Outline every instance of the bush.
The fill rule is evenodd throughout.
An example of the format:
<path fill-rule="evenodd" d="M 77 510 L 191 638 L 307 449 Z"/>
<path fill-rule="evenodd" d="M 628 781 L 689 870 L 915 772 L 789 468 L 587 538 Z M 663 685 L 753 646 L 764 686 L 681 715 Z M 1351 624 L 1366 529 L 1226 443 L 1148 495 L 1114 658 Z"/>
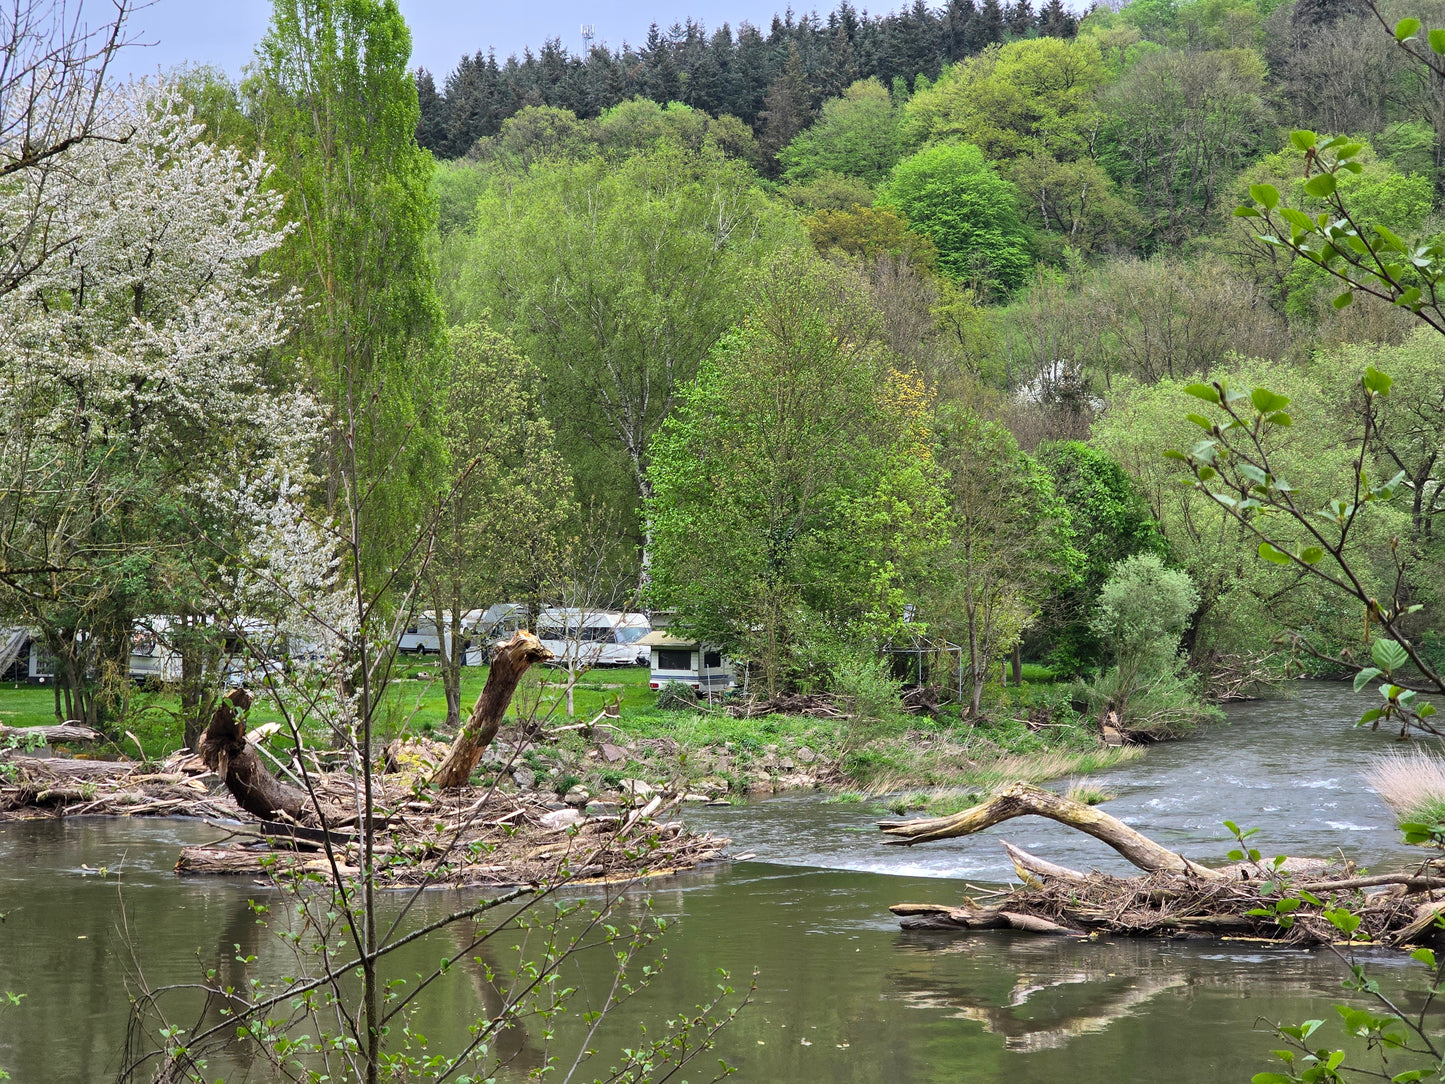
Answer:
<path fill-rule="evenodd" d="M 699 706 L 696 692 L 692 687 L 681 681 L 669 681 L 661 686 L 657 694 L 656 705 L 657 710 L 695 712 Z"/>
<path fill-rule="evenodd" d="M 882 720 L 900 713 L 902 682 L 892 676 L 888 662 L 874 653 L 863 651 L 842 652 L 832 665 L 832 691 L 844 699 L 849 706 L 850 713 L 858 720 Z"/>
<path fill-rule="evenodd" d="M 1118 729 L 1131 735 L 1149 740 L 1167 740 L 1180 737 L 1206 722 L 1222 720 L 1222 710 L 1202 700 L 1198 676 L 1185 671 L 1180 659 L 1171 670 L 1155 671 L 1147 683 L 1121 678 L 1119 668 L 1115 667 L 1090 681 L 1077 681 L 1072 688 L 1073 695 L 1087 704 L 1090 716 L 1101 719 L 1110 709 L 1116 713 Z"/>

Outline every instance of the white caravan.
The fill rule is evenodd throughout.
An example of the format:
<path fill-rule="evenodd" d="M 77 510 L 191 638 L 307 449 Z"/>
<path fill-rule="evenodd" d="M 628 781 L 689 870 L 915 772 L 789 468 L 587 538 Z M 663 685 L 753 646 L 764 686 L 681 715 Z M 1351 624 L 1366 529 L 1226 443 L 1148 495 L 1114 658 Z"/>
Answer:
<path fill-rule="evenodd" d="M 645 665 L 650 653 L 640 642 L 651 632 L 651 622 L 645 614 L 587 610 L 568 607 L 548 607 L 539 612 L 536 635 L 554 655 L 553 665 L 565 666 L 570 669 L 603 666 L 622 666 Z"/>
<path fill-rule="evenodd" d="M 689 637 L 674 634 L 667 630 L 655 630 L 637 642 L 650 654 L 650 687 L 655 691 L 668 682 L 678 682 L 688 685 L 700 694 L 722 693 L 735 686 L 735 678 L 729 660 L 716 648 Z"/>

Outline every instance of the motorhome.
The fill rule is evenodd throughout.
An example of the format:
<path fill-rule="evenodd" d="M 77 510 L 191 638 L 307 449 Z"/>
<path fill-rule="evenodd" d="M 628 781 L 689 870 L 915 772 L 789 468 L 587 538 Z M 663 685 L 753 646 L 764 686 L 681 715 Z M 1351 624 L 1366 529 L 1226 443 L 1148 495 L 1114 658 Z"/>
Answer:
<path fill-rule="evenodd" d="M 573 668 L 645 665 L 650 655 L 641 642 L 651 631 L 651 622 L 645 614 L 587 610 L 573 607 L 549 607 L 540 611 L 537 622 L 537 636 L 554 655 L 553 664 Z"/>
<path fill-rule="evenodd" d="M 670 682 L 678 682 L 688 685 L 700 694 L 713 695 L 725 692 L 737 684 L 730 662 L 716 647 L 668 630 L 655 630 L 637 641 L 637 646 L 649 652 L 650 670 L 650 687 L 655 690 Z"/>

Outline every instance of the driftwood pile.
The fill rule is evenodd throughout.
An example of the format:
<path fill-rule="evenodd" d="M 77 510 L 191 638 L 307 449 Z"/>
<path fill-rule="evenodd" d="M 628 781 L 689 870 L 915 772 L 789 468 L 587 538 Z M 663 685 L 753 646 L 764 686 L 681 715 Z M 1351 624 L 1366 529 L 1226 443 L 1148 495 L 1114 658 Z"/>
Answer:
<path fill-rule="evenodd" d="M 591 817 L 535 794 L 503 794 L 493 786 L 471 787 L 468 777 L 496 733 L 521 673 L 549 655 L 533 635 L 523 632 L 496 650 L 485 688 L 450 749 L 419 773 L 371 774 L 373 870 L 382 885 L 530 885 L 560 880 L 629 879 L 688 868 L 721 855 L 728 839 L 689 833 L 680 823 L 666 820 L 681 800 L 641 799 L 615 815 Z M 244 690 L 231 690 L 216 710 L 195 755 L 182 752 L 157 769 L 121 761 L 66 760 L 9 755 L 0 760 L 0 820 L 92 814 L 197 816 L 244 823 L 220 826 L 224 836 L 211 845 L 183 849 L 176 869 L 185 874 L 271 875 L 297 871 L 344 878 L 357 874 L 363 856 L 364 774 L 358 766 L 338 771 L 292 771 L 292 783 L 275 777 L 246 733 L 244 712 L 251 700 Z"/>
<path fill-rule="evenodd" d="M 890 843 L 909 845 L 970 834 L 1017 816 L 1038 814 L 1104 840 L 1146 875 L 1132 878 L 1080 872 L 1041 859 L 1007 843 L 1003 844 L 1024 887 L 953 905 L 901 903 L 890 908 L 906 928 L 963 930 L 1012 929 L 1036 933 L 1074 935 L 1105 933 L 1124 936 L 1184 938 L 1252 938 L 1296 944 L 1323 944 L 1345 939 L 1345 932 L 1325 914 L 1343 908 L 1360 919 L 1354 938 L 1392 945 L 1419 943 L 1440 934 L 1445 908 L 1445 859 L 1425 860 L 1413 871 L 1357 877 L 1351 864 L 1301 858 L 1255 860 L 1212 869 L 1182 857 L 1097 809 L 1025 783 L 1014 783 L 981 804 L 949 817 L 882 822 Z"/>
<path fill-rule="evenodd" d="M 0 758 L 0 821 L 88 815 L 137 816 L 148 815 L 235 818 L 240 811 L 228 794 L 216 792 L 208 769 L 192 754 L 180 753 L 157 766 L 147 766 L 128 761 L 91 760 L 10 755 Z"/>
<path fill-rule="evenodd" d="M 753 718 L 774 714 L 795 715 L 819 718 L 846 719 L 849 715 L 832 696 L 825 694 L 799 694 L 781 694 L 768 698 L 729 706 L 728 711 L 734 718 Z"/>

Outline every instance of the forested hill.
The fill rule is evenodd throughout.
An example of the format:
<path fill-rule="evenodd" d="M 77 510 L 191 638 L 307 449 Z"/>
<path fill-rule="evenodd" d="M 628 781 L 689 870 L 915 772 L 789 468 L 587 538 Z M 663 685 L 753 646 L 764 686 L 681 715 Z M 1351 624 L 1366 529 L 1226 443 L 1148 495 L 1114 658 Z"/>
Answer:
<path fill-rule="evenodd" d="M 890 87 L 896 79 L 936 78 L 944 65 L 980 52 L 989 45 L 1032 36 L 1073 37 L 1079 24 L 1058 0 L 1050 0 L 1036 13 L 1030 0 L 1001 5 L 1000 0 L 950 0 L 937 10 L 920 0 L 898 12 L 877 16 L 858 11 L 845 0 L 824 19 L 815 14 L 775 16 L 766 34 L 744 21 L 735 33 L 727 23 L 712 32 L 690 18 L 664 31 L 654 23 L 642 47 L 593 45 L 585 56 L 573 55 L 556 39 L 499 63 L 493 53 L 465 54 L 439 91 L 431 72 L 417 72 L 421 118 L 418 141 L 442 159 L 462 156 L 481 138 L 496 135 L 504 121 L 527 105 L 554 106 L 588 119 L 619 103 L 641 96 L 663 105 L 676 100 L 714 115 L 732 114 L 752 127 L 765 149 L 777 150 L 808 123 L 818 106 L 857 80 L 875 77 Z"/>

